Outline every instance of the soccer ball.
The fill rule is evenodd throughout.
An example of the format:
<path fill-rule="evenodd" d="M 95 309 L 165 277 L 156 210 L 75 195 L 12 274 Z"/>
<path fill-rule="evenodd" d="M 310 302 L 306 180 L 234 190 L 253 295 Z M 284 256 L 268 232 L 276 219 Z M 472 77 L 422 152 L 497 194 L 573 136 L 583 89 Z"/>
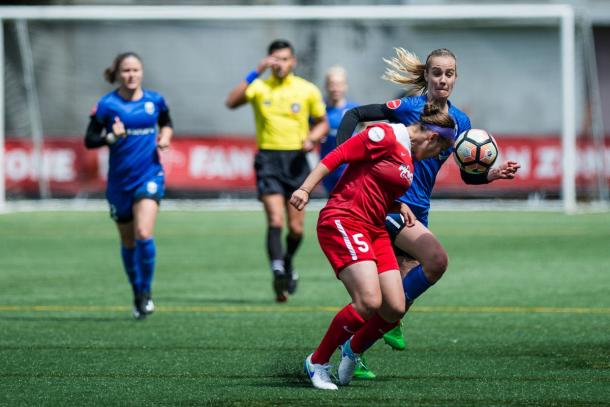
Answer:
<path fill-rule="evenodd" d="M 480 129 L 470 129 L 460 134 L 454 144 L 454 158 L 461 169 L 470 174 L 479 174 L 487 172 L 493 165 L 498 155 L 498 148 L 495 140 L 487 131 Z"/>

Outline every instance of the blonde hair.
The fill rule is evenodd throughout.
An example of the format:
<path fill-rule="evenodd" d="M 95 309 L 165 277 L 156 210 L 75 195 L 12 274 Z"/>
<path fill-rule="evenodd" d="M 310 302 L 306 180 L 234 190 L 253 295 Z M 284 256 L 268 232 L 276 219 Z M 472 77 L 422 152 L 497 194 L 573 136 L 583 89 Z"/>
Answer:
<path fill-rule="evenodd" d="M 347 72 L 345 68 L 343 66 L 339 65 L 332 65 L 326 72 L 325 77 L 326 79 L 332 76 L 341 76 L 347 79 Z"/>
<path fill-rule="evenodd" d="M 424 74 L 429 68 L 429 62 L 432 57 L 441 56 L 449 56 L 456 60 L 455 56 L 450 50 L 443 48 L 432 51 L 428 56 L 424 65 L 416 54 L 400 47 L 395 48 L 396 55 L 389 59 L 383 59 L 388 65 L 382 79 L 404 86 L 408 96 L 427 93 L 427 83 Z"/>

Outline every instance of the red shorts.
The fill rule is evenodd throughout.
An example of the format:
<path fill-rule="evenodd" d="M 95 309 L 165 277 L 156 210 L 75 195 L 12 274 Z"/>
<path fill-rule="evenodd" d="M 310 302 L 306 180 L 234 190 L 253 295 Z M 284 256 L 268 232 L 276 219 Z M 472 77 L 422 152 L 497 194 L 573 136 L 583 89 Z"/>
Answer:
<path fill-rule="evenodd" d="M 384 227 L 376 228 L 368 224 L 342 216 L 331 216 L 318 221 L 317 232 L 319 244 L 327 257 L 337 276 L 343 269 L 351 264 L 367 260 L 376 261 L 378 273 L 382 273 L 389 270 L 398 270 L 398 265 L 389 236 Z"/>

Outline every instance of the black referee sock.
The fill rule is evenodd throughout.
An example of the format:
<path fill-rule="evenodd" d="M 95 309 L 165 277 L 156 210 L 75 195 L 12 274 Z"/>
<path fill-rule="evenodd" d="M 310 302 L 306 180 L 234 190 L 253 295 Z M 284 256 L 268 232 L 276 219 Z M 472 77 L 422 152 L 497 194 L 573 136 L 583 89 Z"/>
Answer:
<path fill-rule="evenodd" d="M 303 238 L 302 235 L 294 236 L 289 233 L 286 237 L 286 241 L 287 249 L 286 254 L 284 258 L 285 268 L 287 272 L 292 272 L 292 261 L 293 257 L 301 243 Z"/>
<path fill-rule="evenodd" d="M 267 234 L 267 245 L 268 255 L 270 260 L 272 264 L 272 268 L 279 268 L 279 263 L 283 263 L 283 252 L 281 240 L 281 228 L 277 227 L 268 227 Z M 282 271 L 284 271 L 282 266 Z"/>

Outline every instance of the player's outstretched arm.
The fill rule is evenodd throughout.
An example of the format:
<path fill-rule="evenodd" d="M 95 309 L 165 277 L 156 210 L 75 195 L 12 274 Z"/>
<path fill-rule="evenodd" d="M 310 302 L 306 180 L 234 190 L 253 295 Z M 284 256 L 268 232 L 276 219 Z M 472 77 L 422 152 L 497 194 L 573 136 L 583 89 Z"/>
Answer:
<path fill-rule="evenodd" d="M 514 179 L 515 176 L 518 170 L 521 166 L 517 162 L 508 160 L 496 167 L 494 167 L 485 173 L 475 174 L 468 173 L 461 169 L 460 172 L 461 177 L 464 182 L 469 185 L 480 185 L 489 183 L 499 179 Z"/>
<path fill-rule="evenodd" d="M 521 166 L 515 161 L 508 160 L 501 164 L 500 166 L 490 169 L 487 175 L 488 183 L 498 179 L 514 179 L 515 176 L 518 170 Z"/>
<path fill-rule="evenodd" d="M 309 200 L 311 193 L 324 177 L 328 175 L 330 171 L 323 163 L 319 163 L 311 172 L 300 187 L 293 193 L 289 201 L 296 209 L 301 210 L 305 207 Z"/>

